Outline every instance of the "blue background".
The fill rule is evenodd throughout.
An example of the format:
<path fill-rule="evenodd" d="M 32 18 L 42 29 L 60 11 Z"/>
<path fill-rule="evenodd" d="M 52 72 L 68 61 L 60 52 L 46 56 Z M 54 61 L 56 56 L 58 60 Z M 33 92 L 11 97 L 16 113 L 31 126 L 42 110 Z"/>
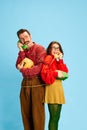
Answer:
<path fill-rule="evenodd" d="M 5 1 L 7 0 L 1 0 L 0 3 L 0 130 L 23 130 L 22 117 L 21 119 L 20 102 L 19 97 L 22 77 L 18 70 L 15 68 L 15 64 L 18 52 L 17 43 L 18 37 L 17 39 L 16 32 L 21 28 L 26 28 L 31 32 L 33 41 L 37 42 L 37 43 L 42 45 L 46 48 L 51 41 L 55 40 L 60 42 L 63 48 L 65 54 L 64 59 L 69 69 L 69 78 L 65 81 L 63 83 L 65 94 L 66 99 L 66 103 L 63 107 L 59 124 L 59 130 L 87 130 L 87 88 L 86 79 L 87 81 L 87 60 L 86 56 L 87 46 L 87 1 L 85 0 L 42 0 L 11 0 Z M 45 130 L 49 129 L 48 128 L 48 124 L 49 116 L 47 105 L 45 107 L 46 113 L 46 117 Z"/>

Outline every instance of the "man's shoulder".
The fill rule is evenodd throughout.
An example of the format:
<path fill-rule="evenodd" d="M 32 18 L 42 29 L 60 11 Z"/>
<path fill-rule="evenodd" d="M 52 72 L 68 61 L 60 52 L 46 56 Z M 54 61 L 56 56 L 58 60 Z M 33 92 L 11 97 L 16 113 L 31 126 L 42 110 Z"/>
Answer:
<path fill-rule="evenodd" d="M 34 47 L 38 49 L 44 49 L 45 51 L 45 47 L 40 44 L 36 43 L 34 43 Z"/>
<path fill-rule="evenodd" d="M 38 47 L 44 47 L 44 46 L 38 43 L 34 42 L 35 46 Z"/>

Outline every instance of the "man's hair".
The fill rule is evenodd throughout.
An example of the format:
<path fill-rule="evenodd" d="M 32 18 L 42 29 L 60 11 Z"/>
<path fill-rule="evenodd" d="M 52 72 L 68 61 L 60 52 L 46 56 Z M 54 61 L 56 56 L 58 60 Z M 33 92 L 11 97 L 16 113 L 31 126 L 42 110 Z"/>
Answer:
<path fill-rule="evenodd" d="M 26 32 L 30 35 L 31 35 L 29 31 L 26 29 L 21 29 L 17 31 L 17 35 L 19 38 L 19 35 L 25 32 Z"/>

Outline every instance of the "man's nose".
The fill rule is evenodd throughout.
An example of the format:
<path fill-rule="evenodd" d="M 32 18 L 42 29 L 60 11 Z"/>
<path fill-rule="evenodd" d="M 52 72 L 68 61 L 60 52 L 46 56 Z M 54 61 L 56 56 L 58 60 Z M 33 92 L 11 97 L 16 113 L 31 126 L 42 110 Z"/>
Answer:
<path fill-rule="evenodd" d="M 25 38 L 23 42 L 24 42 L 25 45 L 27 42 L 27 40 Z"/>
<path fill-rule="evenodd" d="M 23 42 L 26 42 L 26 39 L 23 39 Z"/>
<path fill-rule="evenodd" d="M 21 39 L 21 41 L 24 45 L 25 42 L 25 39 L 23 39 L 25 38 Z"/>

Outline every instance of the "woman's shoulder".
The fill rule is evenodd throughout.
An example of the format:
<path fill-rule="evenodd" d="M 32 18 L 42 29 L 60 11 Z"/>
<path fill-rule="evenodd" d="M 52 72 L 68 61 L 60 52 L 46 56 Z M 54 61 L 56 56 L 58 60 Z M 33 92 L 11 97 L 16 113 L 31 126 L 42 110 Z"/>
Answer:
<path fill-rule="evenodd" d="M 50 64 L 53 58 L 53 56 L 51 55 L 46 55 L 45 60 L 44 58 L 44 62 L 49 64 L 49 62 Z"/>

